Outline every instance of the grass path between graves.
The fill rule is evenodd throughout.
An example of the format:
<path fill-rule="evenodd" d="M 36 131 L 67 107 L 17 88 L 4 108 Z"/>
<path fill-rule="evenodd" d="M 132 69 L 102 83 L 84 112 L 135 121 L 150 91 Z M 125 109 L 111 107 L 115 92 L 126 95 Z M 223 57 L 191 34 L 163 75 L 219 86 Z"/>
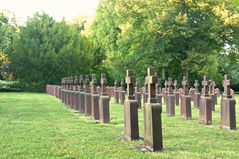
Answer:
<path fill-rule="evenodd" d="M 118 139 L 118 137 L 124 134 L 124 124 L 123 109 L 122 105 L 113 104 L 113 98 L 110 105 L 111 123 L 103 125 L 96 123 L 88 117 L 82 116 L 75 112 L 67 108 L 56 98 L 46 94 L 36 93 L 0 93 L 0 158 L 88 158 L 138 158 L 216 158 L 239 158 L 239 131 L 229 131 L 219 129 L 219 105 L 217 105 L 216 110 L 213 114 L 213 126 L 208 126 L 202 125 L 198 123 L 198 110 L 193 107 L 193 119 L 189 121 L 181 120 L 179 114 L 180 110 L 177 106 L 177 115 L 174 117 L 167 117 L 165 114 L 165 105 L 162 106 L 164 111 L 162 115 L 164 148 L 163 152 L 153 153 L 144 153 L 137 150 L 143 146 L 143 141 L 126 142 Z M 139 117 L 140 135 L 143 136 L 143 111 L 139 109 Z M 239 108 L 237 104 L 237 128 L 239 129 Z M 237 102 L 239 105 L 239 96 L 236 96 Z"/>

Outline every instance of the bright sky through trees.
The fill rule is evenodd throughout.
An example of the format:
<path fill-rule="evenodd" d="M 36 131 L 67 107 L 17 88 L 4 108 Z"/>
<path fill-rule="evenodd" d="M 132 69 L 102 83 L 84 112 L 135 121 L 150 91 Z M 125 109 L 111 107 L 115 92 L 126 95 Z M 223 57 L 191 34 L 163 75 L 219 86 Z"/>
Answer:
<path fill-rule="evenodd" d="M 21 23 L 25 22 L 28 16 L 30 16 L 37 11 L 40 12 L 44 11 L 45 12 L 56 19 L 57 20 L 61 20 L 64 16 L 66 20 L 70 20 L 77 16 L 90 16 L 94 15 L 96 9 L 98 4 L 99 0 L 0 0 L 0 10 L 7 10 L 15 14 L 16 17 L 18 22 Z"/>

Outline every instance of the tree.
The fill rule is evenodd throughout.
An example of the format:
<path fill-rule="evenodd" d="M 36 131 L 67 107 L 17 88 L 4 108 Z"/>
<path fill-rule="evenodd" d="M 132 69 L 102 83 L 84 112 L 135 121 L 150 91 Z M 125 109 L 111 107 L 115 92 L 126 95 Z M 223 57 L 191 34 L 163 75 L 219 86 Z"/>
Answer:
<path fill-rule="evenodd" d="M 94 61 L 93 56 L 95 49 L 91 42 L 85 37 L 80 34 L 79 28 L 75 25 L 68 25 L 65 21 L 57 22 L 45 13 L 42 14 L 36 13 L 33 17 L 29 18 L 25 25 L 19 31 L 18 36 L 14 39 L 13 48 L 13 52 L 9 55 L 11 63 L 15 73 L 15 76 L 30 89 L 37 90 L 43 90 L 46 84 L 60 84 L 61 78 L 65 76 L 79 75 L 89 73 Z"/>
<path fill-rule="evenodd" d="M 101 0 L 97 11 L 97 15 L 91 27 L 93 31 L 91 37 L 106 53 L 107 57 L 105 64 L 109 68 L 114 71 L 115 78 L 123 78 L 125 74 L 125 70 L 129 68 L 134 69 L 138 77 L 143 81 L 147 66 L 155 67 L 159 75 L 162 70 L 166 70 L 167 76 L 171 76 L 175 79 L 181 80 L 184 73 L 188 70 L 191 81 L 202 78 L 202 75 L 206 74 L 214 80 L 218 79 L 217 84 L 222 84 L 219 82 L 222 77 L 221 71 L 219 65 L 219 61 L 222 53 L 228 52 L 225 46 L 234 47 L 238 48 L 239 18 L 239 11 L 231 1 L 227 0 L 200 0 L 196 1 L 188 0 L 153 0 L 149 1 L 139 0 Z"/>

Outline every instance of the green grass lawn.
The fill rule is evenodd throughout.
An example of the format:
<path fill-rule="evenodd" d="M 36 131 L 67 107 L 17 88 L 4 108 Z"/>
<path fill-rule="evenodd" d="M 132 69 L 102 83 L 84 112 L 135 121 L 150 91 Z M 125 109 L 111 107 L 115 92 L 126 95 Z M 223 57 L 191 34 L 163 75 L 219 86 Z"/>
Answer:
<path fill-rule="evenodd" d="M 124 135 L 124 124 L 123 105 L 113 104 L 113 98 L 110 104 L 111 124 L 99 124 L 87 117 L 80 115 L 76 112 L 67 108 L 56 98 L 45 94 L 35 93 L 0 93 L 0 158 L 136 158 L 214 158 L 239 158 L 239 131 L 229 131 L 219 129 L 220 118 L 219 109 L 219 105 L 216 106 L 216 110 L 213 114 L 213 125 L 207 126 L 198 123 L 198 110 L 193 108 L 193 119 L 189 121 L 181 120 L 179 115 L 180 109 L 176 107 L 176 117 L 167 117 L 165 114 L 165 105 L 163 105 L 163 112 L 162 116 L 164 149 L 162 152 L 152 153 L 147 152 L 145 153 L 139 151 L 139 148 L 144 146 L 143 141 L 126 142 L 118 139 L 118 137 Z M 143 111 L 139 109 L 139 117 L 140 135 L 143 136 Z M 239 130 L 239 109 L 237 104 L 237 127 Z M 239 105 L 239 95 L 236 98 Z"/>

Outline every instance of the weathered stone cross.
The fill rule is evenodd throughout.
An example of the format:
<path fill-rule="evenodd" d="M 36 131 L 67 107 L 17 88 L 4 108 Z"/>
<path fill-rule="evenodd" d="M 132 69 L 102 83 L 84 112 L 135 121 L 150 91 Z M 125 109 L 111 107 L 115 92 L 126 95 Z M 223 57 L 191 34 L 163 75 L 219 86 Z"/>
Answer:
<path fill-rule="evenodd" d="M 188 95 L 189 93 L 188 84 L 189 86 L 189 84 L 187 76 L 183 76 L 183 82 L 182 80 L 183 89 L 183 93 L 184 95 Z"/>
<path fill-rule="evenodd" d="M 169 77 L 168 80 L 167 85 L 168 83 L 168 88 L 169 94 L 173 94 L 173 89 L 174 91 L 173 86 L 173 82 L 171 77 Z"/>
<path fill-rule="evenodd" d="M 101 84 L 102 90 L 101 94 L 103 95 L 107 95 L 106 86 L 107 81 L 105 73 L 102 73 L 101 76 Z"/>
<path fill-rule="evenodd" d="M 202 94 L 204 96 L 209 96 L 209 84 L 208 77 L 206 76 L 204 76 L 204 78 L 202 82 L 203 89 Z"/>
<path fill-rule="evenodd" d="M 135 99 L 134 94 L 134 87 L 135 79 L 131 70 L 127 70 L 126 74 L 126 78 L 127 90 L 127 94 L 126 99 L 127 97 L 130 101 L 131 98 L 131 100 Z"/>
<path fill-rule="evenodd" d="M 230 90 L 230 83 L 231 85 L 229 78 L 228 80 L 228 75 L 224 75 L 223 85 L 224 89 L 224 97 L 229 98 L 233 97 L 232 96 Z"/>
<path fill-rule="evenodd" d="M 148 103 L 157 103 L 156 94 L 156 90 L 155 85 L 157 81 L 157 78 L 154 74 L 152 68 L 148 68 L 147 71 L 147 77 L 148 93 Z"/>
<path fill-rule="evenodd" d="M 97 85 L 97 82 L 96 75 L 94 74 L 92 74 L 92 94 L 97 94 L 97 87 L 96 89 Z"/>
<path fill-rule="evenodd" d="M 195 84 L 194 85 L 195 89 L 195 93 L 198 93 L 199 91 L 198 86 L 199 88 L 199 84 L 198 80 L 195 80 Z"/>

